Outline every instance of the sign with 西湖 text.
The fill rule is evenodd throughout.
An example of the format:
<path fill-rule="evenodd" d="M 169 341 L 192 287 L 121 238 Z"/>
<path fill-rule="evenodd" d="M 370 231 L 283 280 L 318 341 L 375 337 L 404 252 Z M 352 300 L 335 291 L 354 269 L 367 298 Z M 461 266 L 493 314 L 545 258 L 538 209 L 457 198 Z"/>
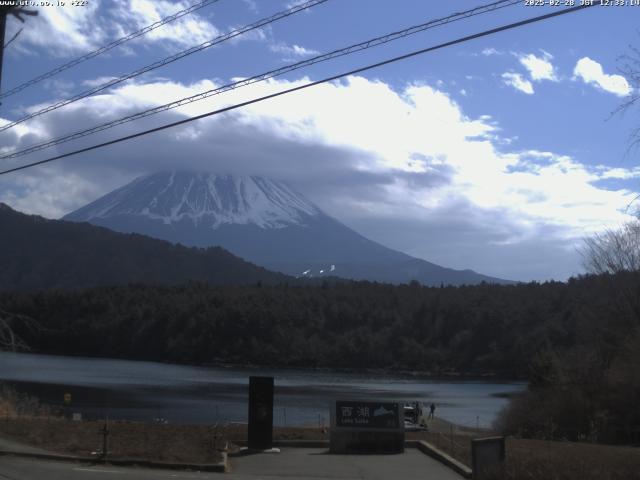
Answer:
<path fill-rule="evenodd" d="M 355 401 L 337 401 L 335 404 L 335 426 L 340 427 L 372 428 L 379 429 L 398 429 L 400 418 L 400 407 L 398 403 Z"/>

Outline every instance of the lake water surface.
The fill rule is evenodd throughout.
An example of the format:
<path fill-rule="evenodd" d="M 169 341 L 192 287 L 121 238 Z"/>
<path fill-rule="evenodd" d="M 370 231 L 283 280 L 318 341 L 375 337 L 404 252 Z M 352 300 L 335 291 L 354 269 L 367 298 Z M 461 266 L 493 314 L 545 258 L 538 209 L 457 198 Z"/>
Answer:
<path fill-rule="evenodd" d="M 0 352 L 0 380 L 13 384 L 17 389 L 37 396 L 48 404 L 63 405 L 64 393 L 71 393 L 73 399 L 68 411 L 81 412 L 86 418 L 108 418 L 148 421 L 160 416 L 173 423 L 247 422 L 248 378 L 253 375 L 266 375 L 275 377 L 274 424 L 279 425 L 329 425 L 329 403 L 334 399 L 367 398 L 381 400 L 434 402 L 437 406 L 436 415 L 460 425 L 488 427 L 508 400 L 503 396 L 522 390 L 525 385 L 521 383 L 500 383 L 481 381 L 456 381 L 401 375 L 338 373 L 266 368 L 256 369 L 188 366 L 150 362 Z"/>

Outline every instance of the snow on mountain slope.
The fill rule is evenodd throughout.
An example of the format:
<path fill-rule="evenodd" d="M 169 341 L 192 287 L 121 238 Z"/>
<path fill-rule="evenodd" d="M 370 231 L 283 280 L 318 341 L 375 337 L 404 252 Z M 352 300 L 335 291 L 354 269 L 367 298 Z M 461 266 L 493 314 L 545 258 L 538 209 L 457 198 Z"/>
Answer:
<path fill-rule="evenodd" d="M 160 221 L 167 225 L 181 222 L 186 219 L 215 229 L 224 224 L 255 225 L 261 228 L 282 228 L 288 225 L 304 225 L 307 218 L 321 213 L 315 206 L 282 182 L 253 176 L 240 177 L 236 176 L 185 172 L 162 172 L 137 179 L 69 215 L 64 219 L 89 221 L 121 215 L 134 215 Z"/>
<path fill-rule="evenodd" d="M 64 220 L 87 222 L 125 233 L 137 233 L 189 246 L 201 247 L 220 246 L 240 257 L 263 267 L 292 275 L 309 277 L 327 275 L 399 283 L 417 280 L 428 285 L 478 283 L 482 281 L 502 283 L 502 280 L 484 276 L 472 271 L 449 269 L 386 247 L 366 238 L 325 213 L 284 183 L 256 176 L 243 177 L 191 172 L 162 172 L 140 178 L 65 216 Z"/>

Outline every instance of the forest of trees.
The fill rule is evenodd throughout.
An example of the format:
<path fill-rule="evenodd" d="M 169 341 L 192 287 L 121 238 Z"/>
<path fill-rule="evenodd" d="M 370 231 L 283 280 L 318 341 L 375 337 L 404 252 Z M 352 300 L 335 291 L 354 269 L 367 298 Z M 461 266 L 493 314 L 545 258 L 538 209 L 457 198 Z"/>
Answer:
<path fill-rule="evenodd" d="M 609 229 L 587 238 L 581 251 L 585 266 L 594 276 L 586 278 L 604 279 L 606 283 L 596 297 L 580 305 L 586 319 L 576 325 L 576 342 L 563 346 L 554 345 L 536 354 L 529 362 L 529 386 L 524 394 L 513 399 L 498 421 L 500 428 L 506 433 L 535 437 L 582 439 L 640 444 L 640 411 L 637 407 L 640 401 L 640 289 L 638 283 L 640 272 L 640 220 L 636 219 L 617 229 Z"/>
<path fill-rule="evenodd" d="M 551 345 L 570 345 L 576 342 L 576 324 L 587 320 L 579 304 L 596 297 L 586 285 L 602 279 L 585 279 L 578 282 L 518 285 L 432 288 L 416 284 L 396 286 L 364 282 L 329 284 L 317 287 L 287 286 L 217 287 L 199 283 L 163 287 L 138 284 L 81 290 L 51 290 L 34 293 L 0 293 L 0 303 L 5 310 L 34 319 L 41 328 L 21 330 L 16 324 L 16 333 L 36 351 L 66 354 L 95 355 L 196 363 L 214 363 L 221 362 L 306 367 L 372 368 L 414 370 L 436 373 L 492 373 L 509 377 L 526 377 L 528 359 Z"/>
<path fill-rule="evenodd" d="M 34 320 L 39 328 L 25 328 L 17 321 L 14 330 L 34 351 L 62 354 L 89 355 L 195 363 L 227 363 L 301 367 L 410 370 L 442 374 L 497 375 L 508 378 L 528 378 L 530 385 L 527 394 L 513 400 L 511 409 L 500 418 L 503 429 L 527 435 L 593 436 L 595 432 L 618 432 L 609 439 L 626 438 L 640 425 L 640 413 L 636 407 L 640 392 L 640 273 L 621 272 L 614 274 L 590 275 L 561 282 L 433 288 L 414 284 L 397 286 L 364 282 L 326 283 L 321 286 L 250 286 L 223 287 L 197 283 L 163 287 L 138 284 L 120 287 L 0 293 L 0 303 L 6 311 Z"/>
<path fill-rule="evenodd" d="M 561 282 L 451 287 L 425 287 L 416 282 L 403 285 L 327 280 L 317 285 L 260 269 L 220 249 L 190 249 L 143 237 L 118 234 L 88 225 L 55 222 L 20 214 L 0 205 L 0 215 L 10 228 L 0 238 L 4 267 L 0 275 L 0 348 L 27 346 L 35 352 L 128 358 L 200 364 L 239 364 L 311 368 L 378 369 L 390 371 L 414 371 L 436 375 L 489 375 L 530 381 L 526 393 L 513 399 L 499 420 L 501 430 L 521 435 L 640 442 L 640 268 L 640 223 L 634 222 L 620 230 L 604 232 L 585 241 L 585 265 L 595 273 Z M 70 286 L 120 283 L 120 286 L 24 290 L 42 285 Z M 128 279 L 155 278 L 154 283 L 126 283 Z M 48 232 L 45 243 L 38 234 L 45 226 Z M 208 281 L 180 283 L 191 278 Z"/>
<path fill-rule="evenodd" d="M 365 282 L 326 283 L 321 286 L 249 286 L 225 287 L 196 283 L 173 286 L 132 285 L 75 290 L 50 290 L 38 292 L 0 292 L 0 303 L 7 312 L 34 320 L 40 328 L 25 328 L 16 321 L 15 332 L 35 351 L 65 354 L 94 355 L 195 363 L 216 363 L 221 362 L 306 367 L 403 369 L 443 374 L 450 373 L 493 374 L 513 378 L 528 378 L 532 361 L 538 361 L 543 352 L 563 352 L 579 346 L 610 359 L 637 326 L 640 313 L 640 274 L 622 273 L 614 275 L 587 276 L 564 282 L 518 284 L 513 286 L 423 287 L 416 283 L 397 286 Z"/>

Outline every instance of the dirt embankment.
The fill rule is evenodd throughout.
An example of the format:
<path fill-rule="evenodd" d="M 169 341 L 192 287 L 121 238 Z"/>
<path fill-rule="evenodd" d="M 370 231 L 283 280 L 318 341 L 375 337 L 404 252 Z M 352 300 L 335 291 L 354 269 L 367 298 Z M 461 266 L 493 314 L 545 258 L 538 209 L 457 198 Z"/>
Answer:
<path fill-rule="evenodd" d="M 13 405 L 6 400 L 0 398 L 0 417 L 4 418 L 9 417 L 15 417 L 17 413 Z"/>
<path fill-rule="evenodd" d="M 221 459 L 220 451 L 225 448 L 221 430 L 211 426 L 191 425 L 149 424 L 123 421 L 107 422 L 107 450 L 109 458 L 126 458 L 185 463 L 218 463 Z M 57 417 L 46 418 L 30 417 L 0 417 L 0 435 L 12 440 L 52 452 L 70 454 L 88 457 L 93 456 L 97 457 L 102 454 L 105 422 L 100 421 L 74 421 Z"/>
<path fill-rule="evenodd" d="M 508 438 L 504 480 L 554 479 L 559 480 L 627 480 L 640 479 L 640 448 L 581 443 Z M 196 425 L 148 424 L 134 422 L 116 421 L 108 424 L 108 453 L 111 458 L 129 458 L 182 463 L 218 463 L 221 458 L 220 451 L 247 440 L 247 425 L 230 425 L 223 427 Z M 11 415 L 0 417 L 0 436 L 49 451 L 86 456 L 101 453 L 104 422 L 88 421 L 73 421 L 58 417 L 32 417 Z M 432 430 L 428 432 L 406 432 L 407 439 L 425 439 L 469 466 L 471 461 L 471 439 L 477 436 L 485 436 L 491 432 L 456 429 L 446 422 L 437 420 L 431 423 Z M 274 440 L 328 440 L 328 430 L 315 427 L 303 428 L 281 428 L 275 427 Z M 7 406 L 0 405 L 0 411 L 7 411 Z"/>
<path fill-rule="evenodd" d="M 172 462 L 213 463 L 220 457 L 219 452 L 225 449 L 233 450 L 235 445 L 245 443 L 247 439 L 247 425 L 233 424 L 224 426 L 153 424 L 123 421 L 112 421 L 107 423 L 108 435 L 108 455 L 113 458 L 136 458 Z M 105 421 L 74 421 L 58 417 L 26 417 L 0 417 L 0 436 L 35 447 L 53 452 L 85 456 L 98 455 L 102 452 Z M 329 430 L 315 427 L 274 427 L 274 440 L 329 440 Z M 407 439 L 429 439 L 428 435 L 423 432 L 407 432 Z"/>

